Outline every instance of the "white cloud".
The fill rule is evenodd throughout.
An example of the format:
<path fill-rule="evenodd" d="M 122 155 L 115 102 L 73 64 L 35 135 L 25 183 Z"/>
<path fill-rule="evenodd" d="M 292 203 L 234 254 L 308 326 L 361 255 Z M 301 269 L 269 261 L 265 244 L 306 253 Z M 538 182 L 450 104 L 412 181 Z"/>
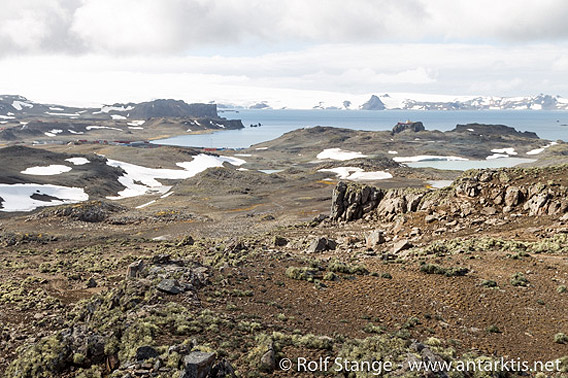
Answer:
<path fill-rule="evenodd" d="M 509 47 L 484 45 L 440 44 L 403 44 L 321 45 L 295 51 L 236 57 L 228 56 L 142 57 L 94 55 L 74 56 L 11 57 L 0 60 L 0 92 L 22 94 L 36 101 L 68 103 L 79 105 L 148 100 L 154 98 L 179 98 L 189 101 L 237 103 L 252 103 L 264 100 L 270 101 L 276 106 L 282 99 L 304 104 L 311 98 L 313 102 L 332 100 L 340 103 L 348 96 L 364 96 L 394 92 L 433 93 L 455 95 L 485 95 L 508 96 L 537 94 L 541 92 L 568 96 L 568 68 L 560 64 L 558 57 L 568 56 L 568 47 L 549 44 L 535 44 L 525 47 Z"/>
<path fill-rule="evenodd" d="M 568 36 L 568 3 L 563 0 L 503 0 L 499 1 L 489 0 L 353 0 L 348 2 L 341 0 L 313 1 L 295 0 L 43 0 L 4 0 L 0 17 L 0 54 L 13 53 L 43 53 L 47 52 L 129 54 L 163 54 L 184 55 L 187 50 L 206 47 L 226 47 L 236 44 L 244 45 L 294 43 L 339 43 L 418 42 L 427 40 L 464 41 L 490 40 L 497 41 L 552 41 L 565 40 Z"/>

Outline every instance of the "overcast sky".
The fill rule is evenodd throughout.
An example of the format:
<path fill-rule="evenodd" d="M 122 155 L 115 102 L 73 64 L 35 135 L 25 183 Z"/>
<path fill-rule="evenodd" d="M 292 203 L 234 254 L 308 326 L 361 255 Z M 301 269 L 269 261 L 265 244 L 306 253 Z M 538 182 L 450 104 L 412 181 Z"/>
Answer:
<path fill-rule="evenodd" d="M 248 103 L 290 98 L 314 100 L 399 92 L 463 95 L 523 96 L 544 93 L 568 97 L 568 2 L 564 0 L 349 0 L 30 0 L 0 0 L 0 94 L 22 94 L 35 101 L 81 105 L 177 97 L 189 101 Z"/>

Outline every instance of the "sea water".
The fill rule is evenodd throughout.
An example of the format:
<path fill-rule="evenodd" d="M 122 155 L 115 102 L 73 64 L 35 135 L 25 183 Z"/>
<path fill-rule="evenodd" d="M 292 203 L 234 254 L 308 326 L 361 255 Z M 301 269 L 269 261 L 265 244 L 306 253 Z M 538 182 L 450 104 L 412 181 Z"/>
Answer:
<path fill-rule="evenodd" d="M 526 111 L 520 110 L 502 111 L 411 111 L 396 110 L 378 111 L 347 110 L 265 110 L 249 110 L 227 111 L 219 114 L 227 119 L 241 119 L 245 128 L 238 130 L 223 130 L 205 134 L 192 134 L 154 141 L 160 144 L 212 148 L 246 148 L 252 145 L 277 138 L 285 133 L 301 128 L 319 126 L 328 126 L 368 131 L 390 130 L 397 122 L 412 121 L 422 121 L 427 129 L 446 131 L 454 129 L 457 124 L 477 123 L 492 124 L 501 124 L 513 127 L 518 130 L 536 132 L 541 139 L 568 141 L 568 111 Z M 260 127 L 249 126 L 261 123 Z"/>

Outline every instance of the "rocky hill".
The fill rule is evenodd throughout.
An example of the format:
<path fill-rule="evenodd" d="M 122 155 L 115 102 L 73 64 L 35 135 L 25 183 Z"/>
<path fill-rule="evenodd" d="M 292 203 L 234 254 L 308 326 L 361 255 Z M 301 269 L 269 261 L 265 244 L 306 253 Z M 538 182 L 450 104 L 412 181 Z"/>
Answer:
<path fill-rule="evenodd" d="M 163 99 L 154 100 L 149 102 L 105 105 L 99 108 L 82 108 L 36 103 L 22 96 L 0 95 L 0 116 L 6 119 L 13 117 L 17 119 L 28 117 L 65 117 L 79 119 L 121 119 L 116 116 L 134 119 L 141 119 L 145 120 L 158 117 L 185 118 L 207 118 L 218 119 L 217 104 L 189 104 L 181 100 Z"/>
<path fill-rule="evenodd" d="M 500 217 L 512 214 L 534 216 L 544 215 L 561 216 L 568 212 L 568 165 L 543 168 L 522 168 L 487 170 L 472 170 L 466 172 L 449 187 L 440 190 L 420 189 L 400 189 L 386 190 L 370 186 L 341 182 L 334 188 L 330 218 L 333 222 L 351 221 L 363 218 L 370 220 L 385 221 L 392 221 L 398 216 L 411 213 L 422 213 L 428 223 L 445 219 L 456 219 L 456 225 L 466 223 L 471 227 L 480 217 L 489 216 Z"/>

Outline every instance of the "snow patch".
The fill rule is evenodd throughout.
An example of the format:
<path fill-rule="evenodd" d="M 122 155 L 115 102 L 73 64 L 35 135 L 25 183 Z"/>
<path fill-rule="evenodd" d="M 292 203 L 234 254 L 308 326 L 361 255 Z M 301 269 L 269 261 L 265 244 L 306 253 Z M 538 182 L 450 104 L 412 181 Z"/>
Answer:
<path fill-rule="evenodd" d="M 342 148 L 329 148 L 331 149 L 326 149 L 321 152 L 317 155 L 317 159 L 324 160 L 322 159 L 327 159 L 343 161 L 350 160 L 358 158 L 363 158 L 368 157 L 360 152 L 356 152 L 345 150 L 340 149 Z"/>
<path fill-rule="evenodd" d="M 528 155 L 536 155 L 541 153 L 546 149 L 553 146 L 559 144 L 556 142 L 552 142 L 548 145 L 544 146 L 543 147 L 531 150 L 526 153 Z"/>
<path fill-rule="evenodd" d="M 41 166 L 31 167 L 21 172 L 22 174 L 43 176 L 56 175 L 63 173 L 68 172 L 72 170 L 72 168 L 64 165 L 52 165 L 48 166 Z"/>
<path fill-rule="evenodd" d="M 114 120 L 125 120 L 128 118 L 126 117 L 121 115 L 117 115 L 113 114 L 112 116 L 111 114 L 111 118 Z"/>
<path fill-rule="evenodd" d="M 86 130 L 106 129 L 120 131 L 122 131 L 122 129 L 112 127 L 102 126 L 98 126 L 92 125 L 94 126 L 88 126 L 87 125 Z"/>
<path fill-rule="evenodd" d="M 33 108 L 33 104 L 30 104 L 25 102 L 19 101 L 13 101 L 12 106 L 14 108 L 20 111 L 25 107 L 28 108 Z"/>
<path fill-rule="evenodd" d="M 77 166 L 84 165 L 89 163 L 91 162 L 87 159 L 82 157 L 75 157 L 73 158 L 69 158 L 64 160 L 70 162 L 73 164 Z"/>
<path fill-rule="evenodd" d="M 184 169 L 161 169 L 149 168 L 119 161 L 108 159 L 107 164 L 111 166 L 121 168 L 125 171 L 125 175 L 118 178 L 118 181 L 127 188 L 118 193 L 117 197 L 106 197 L 113 200 L 138 196 L 148 194 L 165 194 L 172 188 L 161 183 L 156 179 L 185 179 L 190 178 L 209 168 L 216 167 L 222 167 L 225 162 L 238 166 L 246 163 L 246 161 L 236 158 L 228 157 L 219 157 L 210 155 L 200 154 L 194 157 L 192 161 L 176 163 L 176 165 Z"/>
<path fill-rule="evenodd" d="M 518 154 L 515 150 L 515 149 L 511 147 L 511 148 L 492 149 L 491 152 L 497 153 L 500 154 L 516 155 Z"/>
<path fill-rule="evenodd" d="M 330 172 L 336 174 L 339 179 L 344 179 L 354 181 L 369 181 L 378 180 L 389 179 L 393 177 L 390 173 L 384 171 L 380 171 L 366 172 L 362 169 L 357 167 L 336 167 L 338 168 L 322 169 L 318 170 L 318 172 Z"/>
<path fill-rule="evenodd" d="M 4 199 L 1 203 L 2 207 L 0 211 L 6 212 L 27 211 L 31 211 L 43 206 L 54 206 L 75 203 L 88 200 L 89 197 L 82 188 L 68 187 L 52 185 L 28 184 L 0 184 L 0 198 Z M 44 195 L 56 198 L 46 201 L 31 198 L 34 195 Z"/>

